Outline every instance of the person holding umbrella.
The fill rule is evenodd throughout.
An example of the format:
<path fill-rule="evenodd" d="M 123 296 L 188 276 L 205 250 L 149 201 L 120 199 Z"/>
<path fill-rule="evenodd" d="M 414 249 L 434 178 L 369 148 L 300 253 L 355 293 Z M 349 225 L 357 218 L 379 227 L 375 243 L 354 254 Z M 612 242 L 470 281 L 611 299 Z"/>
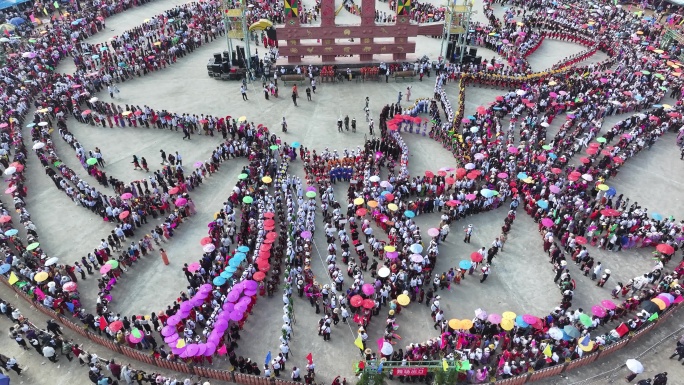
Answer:
<path fill-rule="evenodd" d="M 643 373 L 644 369 L 643 365 L 638 361 L 634 359 L 627 359 L 626 364 L 627 368 L 632 372 L 625 378 L 627 382 L 630 382 L 636 378 L 638 374 Z"/>

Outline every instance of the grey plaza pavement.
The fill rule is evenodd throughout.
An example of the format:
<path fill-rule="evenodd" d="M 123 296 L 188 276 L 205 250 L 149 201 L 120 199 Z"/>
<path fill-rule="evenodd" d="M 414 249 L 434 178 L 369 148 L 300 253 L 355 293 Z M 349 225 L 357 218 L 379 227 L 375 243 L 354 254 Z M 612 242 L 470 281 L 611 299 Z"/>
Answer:
<path fill-rule="evenodd" d="M 298 141 L 311 150 L 355 148 L 362 145 L 368 133 L 363 111 L 363 98 L 370 97 L 371 116 L 377 121 L 382 106 L 396 102 L 398 93 L 411 86 L 412 99 L 433 97 L 434 76 L 420 82 L 320 83 L 311 103 L 302 97 L 295 108 L 284 85 L 279 99 L 264 100 L 259 82 L 249 85 L 249 102 L 241 99 L 238 82 L 223 82 L 207 77 L 205 64 L 212 53 L 225 50 L 225 40 L 220 39 L 203 46 L 165 70 L 119 84 L 120 92 L 114 102 L 187 113 L 240 116 L 265 125 L 289 143 Z M 560 302 L 560 292 L 553 283 L 553 274 L 534 221 L 520 209 L 503 252 L 494 260 L 493 273 L 483 285 L 477 276 L 469 276 L 460 284 L 439 292 L 446 318 L 472 318 L 477 307 L 499 313 L 510 309 L 517 313 L 546 314 Z M 147 314 L 169 306 L 186 286 L 181 264 L 196 261 L 202 253 L 199 241 L 206 233 L 206 225 L 228 197 L 245 160 L 239 159 L 223 163 L 220 170 L 191 194 L 198 210 L 164 246 L 172 264 L 164 266 L 156 250 L 128 271 L 113 290 L 111 308 L 122 315 Z M 112 230 L 113 226 L 72 202 L 46 177 L 35 156 L 28 157 L 28 208 L 41 234 L 40 245 L 66 263 L 79 260 Z M 191 141 L 181 141 L 182 133 L 142 128 L 103 128 L 81 124 L 69 119 L 68 126 L 87 151 L 99 146 L 107 163 L 104 172 L 126 182 L 148 176 L 145 172 L 132 170 L 132 155 L 146 158 L 151 169 L 159 167 L 159 150 L 180 152 L 187 170 L 197 160 L 207 160 L 221 138 L 193 135 Z M 629 161 L 609 184 L 641 204 L 664 215 L 684 216 L 680 191 L 683 164 L 679 158 L 673 135 L 666 135 L 652 147 Z M 307 301 L 294 297 L 296 322 L 286 374 L 293 365 L 304 366 L 306 354 L 312 351 L 317 368 L 317 382 L 328 383 L 337 375 L 352 378 L 352 365 L 360 356 L 353 344 L 357 326 L 340 324 L 333 329 L 331 341 L 325 342 L 315 334 L 319 317 Z M 447 271 L 478 248 L 489 245 L 499 235 L 508 204 L 498 209 L 454 223 L 446 243 L 442 244 L 435 272 Z M 605 288 L 599 288 L 572 265 L 569 270 L 578 283 L 573 307 L 588 308 L 609 297 L 614 284 L 651 270 L 650 249 L 613 253 L 590 248 L 591 254 L 614 273 Z M 280 293 L 272 298 L 260 297 L 244 329 L 237 353 L 261 364 L 268 350 L 278 353 L 282 301 Z M 402 133 L 411 150 L 410 175 L 421 175 L 426 171 L 456 164 L 451 154 L 431 138 L 409 133 Z M 415 303 L 402 310 L 397 320 L 402 339 L 396 347 L 437 337 L 427 306 Z M 90 38 L 90 42 L 103 41 L 182 1 L 162 0 L 107 19 L 107 31 Z M 584 47 L 548 39 L 529 59 L 535 70 L 545 69 L 565 56 L 582 51 Z M 29 376 L 31 384 L 70 383 L 70 373 L 56 370 L 50 362 L 43 366 L 35 353 L 18 356 L 32 367 Z M 467 87 L 466 115 L 508 90 Z M 52 136 L 62 160 L 93 185 L 98 185 L 79 165 L 72 150 L 56 133 Z M 84 308 L 90 312 L 95 312 L 95 279 L 79 282 Z M 419 53 L 437 58 L 440 40 L 420 36 Z M 347 114 L 358 121 L 357 133 L 337 133 L 336 119 Z M 369 326 L 370 346 L 381 336 L 386 309 Z M 439 223 L 438 213 L 418 216 L 416 220 L 423 232 Z M 328 282 L 324 265 L 316 252 L 311 259 L 319 283 Z M 471 245 L 462 243 L 461 227 L 470 223 L 476 226 Z M 298 159 L 291 164 L 291 172 L 303 178 L 302 162 Z M 347 184 L 339 184 L 334 188 L 339 201 L 345 199 Z M 449 83 L 447 93 L 454 104 L 458 92 L 456 83 Z M 318 248 L 325 250 L 325 240 L 320 230 L 314 239 Z M 599 362 L 585 371 L 600 373 L 608 364 Z M 284 116 L 288 121 L 288 133 L 281 133 L 279 124 Z M 69 73 L 74 67 L 68 60 L 57 69 Z M 494 52 L 479 48 L 479 54 L 488 60 Z M 549 129 L 550 134 L 563 122 L 561 115 Z M 353 22 L 354 16 L 342 11 L 342 21 Z M 68 367 L 83 379 L 84 369 Z M 218 360 L 213 367 L 227 368 L 225 361 Z M 107 102 L 111 97 L 105 93 L 96 96 Z M 612 124 L 624 116 L 606 119 Z M 324 226 L 319 212 L 317 226 Z M 113 190 L 97 188 L 109 195 Z M 482 10 L 479 0 L 473 9 Z M 579 371 L 572 378 L 583 379 Z M 158 222 L 151 219 L 147 229 Z M 657 333 L 667 333 L 662 326 Z M 133 361 L 134 368 L 143 365 Z M 652 365 L 668 364 L 654 361 Z"/>

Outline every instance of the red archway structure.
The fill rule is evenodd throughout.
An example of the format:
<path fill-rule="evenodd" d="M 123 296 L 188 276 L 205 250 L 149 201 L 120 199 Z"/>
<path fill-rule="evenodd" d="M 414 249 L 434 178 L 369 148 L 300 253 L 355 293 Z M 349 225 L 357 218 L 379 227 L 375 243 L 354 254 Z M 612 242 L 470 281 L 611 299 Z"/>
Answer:
<path fill-rule="evenodd" d="M 375 0 L 362 0 L 361 9 L 361 25 L 335 25 L 335 17 L 334 0 L 322 0 L 320 7 L 321 19 L 320 26 L 301 26 L 298 17 L 297 0 L 285 0 L 285 6 L 286 14 L 285 25 L 278 28 L 277 33 L 281 55 L 288 56 L 288 63 L 301 63 L 304 56 L 321 56 L 323 63 L 329 63 L 335 60 L 336 55 L 360 55 L 361 62 L 370 62 L 375 54 L 392 54 L 395 61 L 406 59 L 406 54 L 415 52 L 416 44 L 408 39 L 420 35 L 438 36 L 442 34 L 443 24 L 439 23 L 421 26 L 409 23 L 409 14 L 411 9 L 410 0 L 399 0 L 397 6 L 397 20 L 395 24 L 383 24 L 379 25 L 375 23 Z M 393 38 L 392 42 L 376 42 L 375 38 Z M 302 40 L 312 39 L 313 43 L 302 43 Z M 354 38 L 354 42 L 346 42 L 349 38 Z M 344 42 L 336 42 L 336 39 L 344 39 Z"/>

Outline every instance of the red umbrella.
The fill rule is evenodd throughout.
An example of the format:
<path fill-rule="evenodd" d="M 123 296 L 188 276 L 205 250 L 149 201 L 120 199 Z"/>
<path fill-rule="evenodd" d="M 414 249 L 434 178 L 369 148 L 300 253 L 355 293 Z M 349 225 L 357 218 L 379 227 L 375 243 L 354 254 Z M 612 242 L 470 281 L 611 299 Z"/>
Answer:
<path fill-rule="evenodd" d="M 613 161 L 618 164 L 622 164 L 624 161 L 625 160 L 620 157 L 615 157 L 614 156 Z"/>
<path fill-rule="evenodd" d="M 275 232 L 270 232 L 266 234 L 266 239 L 276 239 L 278 236 L 279 235 Z"/>
<path fill-rule="evenodd" d="M 362 304 L 363 308 L 367 309 L 371 309 L 375 307 L 375 303 L 373 300 L 369 299 L 365 299 Z"/>
<path fill-rule="evenodd" d="M 594 147 L 590 147 L 586 149 L 586 153 L 590 155 L 594 155 L 598 152 L 598 148 Z"/>
<path fill-rule="evenodd" d="M 581 157 L 583 158 L 580 158 L 580 160 L 583 164 L 587 164 L 591 162 L 591 160 L 585 157 Z"/>
<path fill-rule="evenodd" d="M 260 271 L 265 272 L 269 271 L 271 266 L 269 265 L 271 264 L 263 264 L 258 266 Z"/>
<path fill-rule="evenodd" d="M 385 199 L 390 202 L 394 200 L 394 195 L 390 193 L 386 194 L 385 195 Z"/>
<path fill-rule="evenodd" d="M 601 210 L 601 214 L 608 217 L 613 217 L 620 216 L 621 214 L 620 212 L 614 209 L 608 208 L 609 209 L 605 209 Z"/>
<path fill-rule="evenodd" d="M 252 278 L 256 281 L 258 282 L 263 281 L 263 280 L 265 277 L 266 276 L 264 272 L 260 271 L 259 271 L 255 273 L 254 274 Z"/>
<path fill-rule="evenodd" d="M 272 212 L 266 212 L 265 214 L 264 212 L 264 217 L 270 219 L 274 218 L 275 214 Z"/>
<path fill-rule="evenodd" d="M 576 243 L 582 245 L 586 244 L 588 241 L 585 237 L 581 236 L 576 236 L 575 239 Z"/>
<path fill-rule="evenodd" d="M 200 243 L 202 246 L 213 243 L 213 241 L 211 237 L 205 237 L 200 240 Z"/>
<path fill-rule="evenodd" d="M 434 177 L 434 173 L 430 171 L 425 171 L 425 176 L 429 178 L 430 178 Z"/>
<path fill-rule="evenodd" d="M 129 211 L 125 211 L 119 214 L 119 218 L 123 220 L 123 219 L 127 218 L 130 214 L 130 212 Z"/>
<path fill-rule="evenodd" d="M 264 221 L 264 226 L 273 226 L 275 225 L 275 221 L 272 219 L 268 219 Z"/>
<path fill-rule="evenodd" d="M 477 252 L 473 252 L 470 257 L 472 262 L 480 262 L 484 259 L 483 258 L 481 254 Z"/>
<path fill-rule="evenodd" d="M 169 190 L 169 194 L 174 195 L 172 194 L 176 194 L 180 191 L 179 187 L 175 187 Z"/>
<path fill-rule="evenodd" d="M 118 320 L 113 322 L 109 325 L 110 330 L 116 332 L 122 329 L 123 327 L 124 326 L 122 321 Z"/>
<path fill-rule="evenodd" d="M 552 168 L 551 171 L 555 174 L 559 174 L 563 171 L 559 168 Z"/>
<path fill-rule="evenodd" d="M 360 208 L 356 210 L 356 215 L 361 217 L 366 215 L 367 214 L 367 210 L 364 208 Z"/>
<path fill-rule="evenodd" d="M 455 179 L 451 177 L 446 177 L 445 179 L 445 183 L 450 185 L 455 183 Z"/>
<path fill-rule="evenodd" d="M 466 168 L 458 168 L 456 171 L 456 176 L 459 178 L 463 178 L 467 173 L 468 172 L 464 169 Z"/>
<path fill-rule="evenodd" d="M 656 246 L 656 249 L 660 252 L 667 255 L 673 254 L 675 250 L 674 249 L 671 245 L 667 244 L 660 244 Z"/>
<path fill-rule="evenodd" d="M 361 306 L 363 302 L 363 298 L 359 295 L 355 295 L 351 297 L 350 302 L 351 306 L 356 307 L 357 307 Z"/>
<path fill-rule="evenodd" d="M 476 178 L 480 175 L 477 173 L 471 172 L 466 175 L 466 177 L 471 180 L 477 179 Z"/>

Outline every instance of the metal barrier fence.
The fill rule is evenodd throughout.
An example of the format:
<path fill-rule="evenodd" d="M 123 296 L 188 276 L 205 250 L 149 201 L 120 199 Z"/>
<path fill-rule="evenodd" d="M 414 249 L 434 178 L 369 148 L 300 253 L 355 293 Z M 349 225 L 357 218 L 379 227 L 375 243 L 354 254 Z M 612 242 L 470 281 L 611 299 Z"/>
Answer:
<path fill-rule="evenodd" d="M 0 275 L 0 281 L 9 287 L 20 297 L 47 316 L 60 322 L 66 327 L 93 342 L 117 353 L 147 364 L 181 373 L 246 385 L 301 385 L 301 383 L 274 378 L 238 373 L 233 371 L 203 367 L 180 362 L 159 359 L 140 351 L 116 343 L 97 334 L 91 332 L 84 326 L 77 324 L 62 314 L 46 307 L 35 301 L 27 294 L 9 283 L 5 276 Z M 501 385 L 519 385 L 545 379 L 590 364 L 599 359 L 621 349 L 638 340 L 648 331 L 658 326 L 666 319 L 679 310 L 680 305 L 676 304 L 668 309 L 659 317 L 659 321 L 628 335 L 619 341 L 581 358 L 550 367 L 506 379 L 497 380 L 492 384 Z"/>

